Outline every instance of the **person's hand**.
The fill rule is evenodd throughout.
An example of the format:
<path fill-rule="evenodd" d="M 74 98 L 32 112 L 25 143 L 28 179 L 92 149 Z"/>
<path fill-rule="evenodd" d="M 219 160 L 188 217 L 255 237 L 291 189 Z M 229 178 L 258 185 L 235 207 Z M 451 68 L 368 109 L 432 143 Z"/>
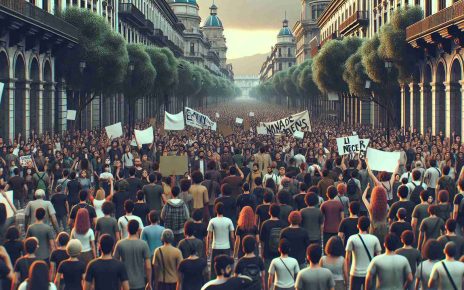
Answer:
<path fill-rule="evenodd" d="M 370 189 L 371 187 L 370 183 L 367 183 L 366 189 Z"/>
<path fill-rule="evenodd" d="M 153 289 L 150 283 L 147 283 L 145 289 L 146 290 L 152 290 Z"/>

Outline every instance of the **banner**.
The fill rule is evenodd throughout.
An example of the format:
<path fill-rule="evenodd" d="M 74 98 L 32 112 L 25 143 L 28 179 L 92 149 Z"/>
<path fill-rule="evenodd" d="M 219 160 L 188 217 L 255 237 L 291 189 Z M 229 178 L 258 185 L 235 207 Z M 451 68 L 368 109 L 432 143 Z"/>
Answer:
<path fill-rule="evenodd" d="M 297 139 L 304 139 L 304 132 L 298 131 L 297 131 L 293 133 L 293 137 Z"/>
<path fill-rule="evenodd" d="M 367 152 L 366 156 L 367 156 L 370 168 L 374 171 L 380 171 L 393 172 L 397 166 L 400 158 L 400 152 L 387 152 L 371 148 L 367 148 Z"/>
<path fill-rule="evenodd" d="M 266 127 L 262 126 L 260 126 L 256 128 L 257 130 L 257 134 L 260 135 L 267 135 L 267 131 Z"/>
<path fill-rule="evenodd" d="M 3 92 L 4 87 L 4 83 L 0 82 L 0 104 L 1 104 Z"/>
<path fill-rule="evenodd" d="M 229 124 L 223 121 L 224 122 L 219 122 L 217 126 L 218 130 L 217 128 L 218 133 L 224 136 L 225 137 L 229 136 L 233 134 L 233 129 L 231 125 Z"/>
<path fill-rule="evenodd" d="M 164 129 L 167 130 L 185 130 L 184 117 L 183 111 L 177 114 L 170 114 L 167 112 L 165 112 Z"/>
<path fill-rule="evenodd" d="M 109 139 L 112 140 L 119 137 L 123 136 L 123 131 L 122 126 L 120 121 L 119 123 L 118 123 L 105 127 L 106 132 Z"/>
<path fill-rule="evenodd" d="M 76 110 L 67 110 L 67 114 L 66 119 L 72 121 L 76 120 L 76 112 L 77 114 Z"/>
<path fill-rule="evenodd" d="M 20 165 L 23 167 L 33 167 L 33 161 L 31 155 L 26 155 L 28 156 L 23 156 L 19 157 Z"/>
<path fill-rule="evenodd" d="M 154 141 L 153 127 L 150 127 L 146 129 L 141 131 L 137 130 L 134 130 L 135 137 L 137 142 L 141 145 L 146 144 L 152 144 Z"/>
<path fill-rule="evenodd" d="M 216 131 L 217 127 L 217 126 L 216 122 L 214 122 L 207 116 L 190 108 L 186 107 L 185 108 L 185 114 L 186 124 L 193 127 L 200 129 L 207 129 L 211 130 Z"/>
<path fill-rule="evenodd" d="M 181 175 L 182 177 L 187 171 L 188 173 L 188 157 L 186 156 L 160 156 L 160 164 L 159 168 L 160 172 L 163 176 L 177 175 Z"/>
<path fill-rule="evenodd" d="M 292 136 L 294 132 L 299 131 L 303 132 L 307 131 L 311 132 L 311 127 L 308 110 L 292 115 L 291 116 L 277 121 L 271 122 L 263 122 L 262 125 L 267 128 L 267 133 L 269 134 L 284 133 Z"/>
<path fill-rule="evenodd" d="M 255 115 L 255 113 L 253 112 L 249 112 L 249 117 L 254 117 Z"/>
<path fill-rule="evenodd" d="M 359 141 L 359 137 L 356 135 L 352 136 L 339 138 L 336 139 L 339 155 L 345 155 L 356 152 L 359 152 L 359 145 L 360 147 Z"/>
<path fill-rule="evenodd" d="M 10 203 L 13 204 L 13 191 L 11 190 L 5 192 L 6 198 L 11 202 L 9 203 L 1 193 L 0 195 L 0 203 L 4 204 L 6 208 L 6 216 L 7 218 L 14 217 L 14 212 L 11 206 L 10 207 Z"/>
<path fill-rule="evenodd" d="M 366 156 L 367 150 L 370 140 L 371 139 L 360 139 L 359 141 L 360 147 L 359 145 L 360 153 L 360 158 L 365 158 Z"/>
<path fill-rule="evenodd" d="M 220 118 L 220 114 L 216 112 L 215 115 L 216 118 Z"/>
<path fill-rule="evenodd" d="M 240 118 L 237 117 L 235 121 L 235 123 L 239 124 L 243 124 L 243 120 L 244 119 Z"/>

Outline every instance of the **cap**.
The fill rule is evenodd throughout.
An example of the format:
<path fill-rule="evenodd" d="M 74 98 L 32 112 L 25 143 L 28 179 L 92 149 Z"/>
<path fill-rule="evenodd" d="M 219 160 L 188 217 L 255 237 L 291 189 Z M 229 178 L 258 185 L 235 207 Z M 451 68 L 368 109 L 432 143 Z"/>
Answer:
<path fill-rule="evenodd" d="M 67 254 L 71 257 L 75 257 L 79 256 L 82 250 L 82 245 L 80 241 L 76 239 L 71 239 L 68 243 L 66 249 Z"/>

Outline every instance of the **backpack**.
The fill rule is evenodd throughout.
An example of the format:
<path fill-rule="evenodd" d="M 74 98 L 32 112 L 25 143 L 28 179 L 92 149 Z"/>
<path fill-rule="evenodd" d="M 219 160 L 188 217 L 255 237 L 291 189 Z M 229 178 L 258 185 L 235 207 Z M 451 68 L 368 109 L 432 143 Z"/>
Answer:
<path fill-rule="evenodd" d="M 45 191 L 47 191 L 47 185 L 45 180 L 44 180 L 46 173 L 42 173 L 40 176 L 40 173 L 37 173 L 38 180 L 37 183 L 36 189 L 41 189 Z"/>
<path fill-rule="evenodd" d="M 414 205 L 417 205 L 421 203 L 420 197 L 420 193 L 424 190 L 423 189 L 422 185 L 416 185 L 413 181 L 412 183 L 414 187 L 414 188 L 410 195 L 410 200 L 416 204 Z"/>
<path fill-rule="evenodd" d="M 269 249 L 272 254 L 279 254 L 278 250 L 279 246 L 280 239 L 280 235 L 282 228 L 280 227 L 275 227 L 271 229 L 269 239 Z"/>
<path fill-rule="evenodd" d="M 253 280 L 253 284 L 257 284 L 259 290 L 260 286 L 261 274 L 261 271 L 258 265 L 254 263 L 250 263 L 245 266 L 242 271 L 242 275 L 246 276 L 252 279 Z M 252 288 L 247 288 L 250 289 Z"/>

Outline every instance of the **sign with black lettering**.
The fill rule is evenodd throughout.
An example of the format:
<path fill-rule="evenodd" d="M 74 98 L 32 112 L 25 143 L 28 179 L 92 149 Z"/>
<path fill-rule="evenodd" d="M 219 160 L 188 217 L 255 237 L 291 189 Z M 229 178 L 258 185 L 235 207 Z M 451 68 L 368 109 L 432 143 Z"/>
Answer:
<path fill-rule="evenodd" d="M 364 159 L 366 156 L 368 145 L 369 145 L 370 139 L 361 139 L 359 140 L 360 158 Z"/>
<path fill-rule="evenodd" d="M 207 116 L 190 108 L 186 107 L 185 108 L 185 121 L 187 125 L 200 129 L 206 129 L 216 131 L 217 127 L 217 126 L 216 122 L 214 122 Z"/>
<path fill-rule="evenodd" d="M 309 112 L 307 110 L 302 112 L 292 115 L 291 116 L 277 121 L 271 122 L 263 122 L 262 124 L 266 129 L 268 134 L 273 134 L 282 133 L 288 135 L 292 135 L 296 132 L 311 132 L 311 125 L 309 116 Z"/>
<path fill-rule="evenodd" d="M 346 155 L 351 153 L 355 153 L 360 151 L 359 137 L 356 134 L 355 136 L 351 136 L 339 138 L 336 139 L 338 148 L 338 151 L 340 155 Z"/>

